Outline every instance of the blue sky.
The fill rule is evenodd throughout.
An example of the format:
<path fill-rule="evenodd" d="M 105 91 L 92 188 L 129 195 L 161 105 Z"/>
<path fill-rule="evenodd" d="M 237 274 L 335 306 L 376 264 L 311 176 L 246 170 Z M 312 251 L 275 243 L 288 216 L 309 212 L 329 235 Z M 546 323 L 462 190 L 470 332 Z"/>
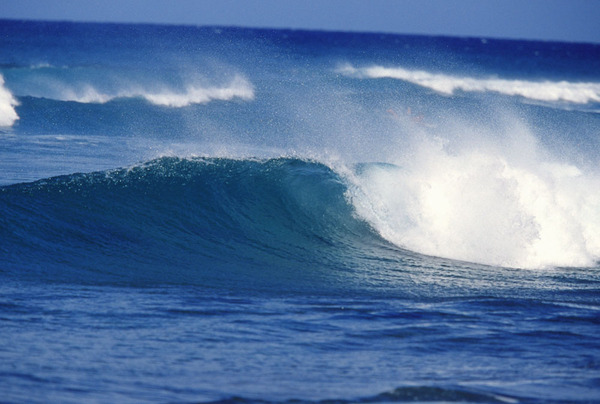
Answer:
<path fill-rule="evenodd" d="M 592 42 L 600 43 L 600 0 L 92 0 L 0 0 L 0 18 L 19 19 L 152 23 L 312 29 L 485 37 Z"/>

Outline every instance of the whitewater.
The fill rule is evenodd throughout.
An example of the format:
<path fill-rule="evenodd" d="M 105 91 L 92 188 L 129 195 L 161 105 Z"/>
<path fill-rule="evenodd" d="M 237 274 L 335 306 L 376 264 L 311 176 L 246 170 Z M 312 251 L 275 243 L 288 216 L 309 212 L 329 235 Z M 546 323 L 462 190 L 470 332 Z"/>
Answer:
<path fill-rule="evenodd" d="M 600 401 L 600 345 L 597 339 L 600 302 L 600 45 L 590 44 L 240 28 L 0 21 L 0 346 L 0 389 L 6 402 L 107 402 L 308 403 L 433 402 L 590 403 Z"/>

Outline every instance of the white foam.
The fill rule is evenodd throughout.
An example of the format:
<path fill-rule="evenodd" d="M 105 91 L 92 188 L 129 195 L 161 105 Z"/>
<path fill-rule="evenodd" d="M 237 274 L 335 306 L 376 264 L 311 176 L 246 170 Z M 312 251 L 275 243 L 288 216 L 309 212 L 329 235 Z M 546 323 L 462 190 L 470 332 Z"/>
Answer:
<path fill-rule="evenodd" d="M 424 254 L 505 267 L 531 268 L 593 266 L 600 258 L 600 175 L 591 173 L 567 163 L 553 161 L 528 133 L 520 133 L 517 142 L 509 147 L 474 146 L 449 149 L 446 140 L 431 138 L 419 140 L 408 158 L 399 158 L 395 168 L 388 165 L 369 165 L 350 178 L 352 185 L 348 192 L 359 216 L 365 219 L 386 239 L 399 246 Z"/>
<path fill-rule="evenodd" d="M 4 79 L 2 75 L 0 75 L 0 126 L 12 126 L 19 117 L 14 107 L 18 106 L 18 102 L 13 96 L 9 90 L 4 86 Z"/>
<path fill-rule="evenodd" d="M 105 103 L 118 98 L 143 98 L 153 104 L 171 107 L 183 107 L 195 104 L 204 104 L 216 100 L 231 100 L 235 98 L 239 98 L 243 100 L 252 100 L 254 97 L 254 90 L 252 85 L 244 78 L 238 75 L 228 84 L 222 87 L 212 86 L 189 85 L 184 91 L 179 91 L 167 88 L 158 91 L 144 88 L 139 86 L 119 91 L 113 93 L 107 92 L 102 92 L 90 85 L 86 85 L 75 88 L 63 88 L 60 93 L 56 98 L 65 101 L 72 101 L 82 103 Z"/>
<path fill-rule="evenodd" d="M 114 94 L 112 95 L 103 93 L 99 91 L 91 85 L 85 85 L 79 88 L 65 88 L 60 91 L 60 95 L 56 98 L 62 101 L 71 101 L 81 103 L 97 103 L 102 104 L 110 101 L 120 96 Z"/>
<path fill-rule="evenodd" d="M 600 83 L 594 82 L 542 81 L 512 80 L 495 78 L 484 78 L 462 77 L 417 70 L 410 70 L 398 67 L 391 68 L 380 66 L 373 66 L 361 68 L 355 68 L 349 65 L 339 69 L 340 73 L 353 77 L 377 79 L 382 78 L 391 78 L 405 81 L 431 89 L 442 94 L 451 95 L 458 90 L 468 92 L 493 92 L 513 96 L 520 96 L 531 100 L 551 102 L 560 101 L 582 104 L 593 102 L 600 102 Z"/>

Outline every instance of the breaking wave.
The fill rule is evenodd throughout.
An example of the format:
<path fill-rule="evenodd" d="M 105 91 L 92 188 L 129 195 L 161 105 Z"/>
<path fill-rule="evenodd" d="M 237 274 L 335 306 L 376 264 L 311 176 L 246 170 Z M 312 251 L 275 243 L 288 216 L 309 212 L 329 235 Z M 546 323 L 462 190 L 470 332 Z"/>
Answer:
<path fill-rule="evenodd" d="M 318 162 L 284 158 L 255 160 L 161 158 L 133 168 L 86 174 L 78 174 L 0 188 L 0 206 L 6 214 L 2 221 L 0 252 L 4 251 L 4 267 L 30 268 L 37 260 L 50 268 L 48 257 L 53 257 L 59 270 L 86 268 L 127 277 L 126 267 L 148 278 L 177 262 L 191 268 L 187 276 L 196 277 L 200 267 L 206 273 L 224 266 L 290 268 L 310 266 L 353 267 L 366 257 L 386 255 L 386 241 L 420 254 L 506 267 L 539 268 L 554 266 L 592 266 L 600 256 L 600 180 L 568 165 L 523 166 L 505 157 L 479 151 L 455 155 L 430 147 L 421 150 L 403 167 L 380 163 L 365 163 L 335 170 Z M 27 262 L 20 262 L 19 256 L 27 257 Z M 404 253 L 397 249 L 398 260 Z"/>
<path fill-rule="evenodd" d="M 12 126 L 19 117 L 15 109 L 18 104 L 18 102 L 11 93 L 4 85 L 4 78 L 0 74 L 0 126 Z"/>
<path fill-rule="evenodd" d="M 398 67 L 393 68 L 380 66 L 357 68 L 348 65 L 337 70 L 341 73 L 352 77 L 373 79 L 386 78 L 401 80 L 431 89 L 442 94 L 451 95 L 457 91 L 472 92 L 492 92 L 512 96 L 518 96 L 537 101 L 555 102 L 559 101 L 580 104 L 594 102 L 600 102 L 600 82 L 541 81 L 513 80 L 497 78 L 485 78 L 463 77 L 417 70 L 411 70 Z"/>
<path fill-rule="evenodd" d="M 439 139 L 425 141 L 414 148 L 410 158 L 398 160 L 400 165 L 380 164 L 363 164 L 352 179 L 349 193 L 357 213 L 372 225 L 382 237 L 401 247 L 424 254 L 496 266 L 521 268 L 570 267 L 595 266 L 600 258 L 600 176 L 572 165 L 537 156 L 535 152 L 518 153 L 528 147 L 526 140 L 522 138 L 511 152 L 475 147 L 449 151 Z"/>
<path fill-rule="evenodd" d="M 204 104 L 215 100 L 228 101 L 237 98 L 244 100 L 251 100 L 255 97 L 253 87 L 243 76 L 235 76 L 235 78 L 225 86 L 208 86 L 190 85 L 182 90 L 178 90 L 166 88 L 159 90 L 151 90 L 143 88 L 123 90 L 112 92 L 105 92 L 97 90 L 93 85 L 84 85 L 80 87 L 64 88 L 56 98 L 62 101 L 72 101 L 82 103 L 105 103 L 120 98 L 142 98 L 155 105 L 178 108 L 188 106 L 194 104 Z"/>

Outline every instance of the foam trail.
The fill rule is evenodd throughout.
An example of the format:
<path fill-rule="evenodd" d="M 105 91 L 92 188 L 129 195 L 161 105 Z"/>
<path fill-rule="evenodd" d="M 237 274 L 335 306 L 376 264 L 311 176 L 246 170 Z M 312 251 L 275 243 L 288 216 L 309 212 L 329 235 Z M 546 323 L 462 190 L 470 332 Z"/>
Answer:
<path fill-rule="evenodd" d="M 152 104 L 170 107 L 183 107 L 195 104 L 204 104 L 216 100 L 228 101 L 237 98 L 244 100 L 252 100 L 254 97 L 254 91 L 253 87 L 246 79 L 241 76 L 236 76 L 227 86 L 221 87 L 214 86 L 208 87 L 193 85 L 188 86 L 185 90 L 180 92 L 170 89 L 158 92 L 142 88 L 132 89 L 110 93 L 102 92 L 90 85 L 86 85 L 79 89 L 68 88 L 62 90 L 60 95 L 57 98 L 63 101 L 72 101 L 82 103 L 105 103 L 118 98 L 143 98 Z"/>
<path fill-rule="evenodd" d="M 352 185 L 348 192 L 359 216 L 365 219 L 386 239 L 399 246 L 424 254 L 505 267 L 531 268 L 593 266 L 600 258 L 600 176 L 595 173 L 587 173 L 577 167 L 547 158 L 531 135 L 521 133 L 514 145 L 507 149 L 469 146 L 453 152 L 439 139 L 426 139 L 416 146 L 410 158 L 399 159 L 398 166 L 375 164 L 361 167 L 351 180 Z"/>
<path fill-rule="evenodd" d="M 591 102 L 600 102 L 600 83 L 592 82 L 544 81 L 511 80 L 495 78 L 482 78 L 460 77 L 417 70 L 408 70 L 400 67 L 392 68 L 380 66 L 374 66 L 362 68 L 355 68 L 349 65 L 339 69 L 340 73 L 353 77 L 378 79 L 379 78 L 391 78 L 406 81 L 424 87 L 429 88 L 442 94 L 451 95 L 458 90 L 468 92 L 493 92 L 513 96 L 519 96 L 533 100 L 552 102 L 561 101 L 573 103 L 584 104 Z"/>
<path fill-rule="evenodd" d="M 4 86 L 4 79 L 2 75 L 0 75 L 0 126 L 12 126 L 19 117 L 16 112 L 15 108 L 18 104 L 18 102 L 13 96 L 9 90 Z"/>

